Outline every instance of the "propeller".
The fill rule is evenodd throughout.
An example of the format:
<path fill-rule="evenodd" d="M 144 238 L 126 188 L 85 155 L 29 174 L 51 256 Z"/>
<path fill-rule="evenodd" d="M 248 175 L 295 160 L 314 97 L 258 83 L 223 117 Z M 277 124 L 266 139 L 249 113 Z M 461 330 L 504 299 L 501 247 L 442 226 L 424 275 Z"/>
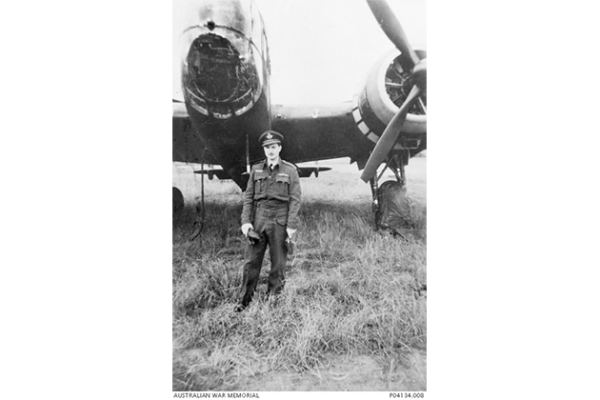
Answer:
<path fill-rule="evenodd" d="M 361 175 L 361 179 L 366 183 L 375 176 L 378 168 L 385 159 L 392 148 L 401 130 L 409 110 L 418 99 L 420 94 L 426 89 L 426 59 L 420 60 L 416 53 L 409 44 L 407 36 L 385 0 L 366 0 L 372 12 L 385 34 L 401 53 L 400 58 L 401 62 L 411 70 L 413 85 L 409 94 L 404 102 L 387 126 L 377 143 L 371 154 Z"/>
<path fill-rule="evenodd" d="M 411 47 L 409 43 L 408 38 L 399 22 L 396 18 L 393 12 L 385 0 L 366 0 L 371 10 L 377 21 L 386 35 L 390 40 L 402 54 L 403 61 L 408 62 L 407 66 L 411 69 L 419 62 L 419 58 L 415 52 Z"/>

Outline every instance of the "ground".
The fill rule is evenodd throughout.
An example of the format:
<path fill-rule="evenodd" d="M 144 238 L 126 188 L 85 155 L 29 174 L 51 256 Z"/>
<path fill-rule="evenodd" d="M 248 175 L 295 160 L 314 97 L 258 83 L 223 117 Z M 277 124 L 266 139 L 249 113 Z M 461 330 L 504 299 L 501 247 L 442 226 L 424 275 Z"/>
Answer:
<path fill-rule="evenodd" d="M 199 386 L 186 386 L 188 379 L 183 371 L 195 365 L 199 369 L 200 361 L 206 358 L 206 348 L 175 345 L 177 364 L 174 379 L 174 390 L 237 390 L 260 391 L 399 391 L 426 390 L 426 345 L 415 346 L 403 352 L 400 359 L 397 354 L 378 353 L 366 354 L 362 352 L 353 353 L 321 352 L 319 362 L 307 369 L 301 371 L 296 368 L 281 367 L 267 370 L 260 369 L 253 372 L 237 372 L 236 386 L 226 387 L 217 383 L 213 387 L 201 382 Z M 339 210 L 341 198 L 349 209 L 358 204 L 369 208 L 371 198 L 369 186 L 360 180 L 356 165 L 349 165 L 346 158 L 318 164 L 334 169 L 320 174 L 319 178 L 313 177 L 301 180 L 304 202 L 310 204 L 318 203 L 319 208 Z M 341 285 L 330 275 L 315 275 L 312 253 L 316 251 L 321 256 L 328 253 L 332 257 L 336 249 L 303 248 L 291 262 L 292 273 L 289 278 L 294 279 L 294 274 L 299 273 L 290 289 L 297 285 L 313 285 L 319 289 L 326 288 L 327 284 Z M 426 199 L 426 157 L 412 159 L 407 169 L 408 195 L 414 201 L 425 207 Z M 174 184 L 182 189 L 186 204 L 195 203 L 200 199 L 201 175 L 192 173 L 191 166 L 175 165 L 174 170 Z M 235 205 L 241 202 L 241 192 L 232 182 L 206 179 L 204 183 L 206 201 L 228 202 Z M 235 265 L 239 264 L 239 238 L 224 227 L 218 233 L 224 236 L 225 245 L 216 253 L 236 269 Z M 174 262 L 188 257 L 189 252 L 185 249 L 186 244 L 178 243 L 174 249 Z M 237 224 L 235 216 L 220 215 L 221 224 Z M 193 360 L 186 363 L 179 364 L 179 360 Z M 201 265 L 191 257 L 189 262 Z M 414 253 L 418 255 L 424 252 L 424 248 Z M 254 305 L 263 313 L 262 305 Z M 314 279 L 320 281 L 321 287 L 315 284 Z M 418 262 L 424 268 L 424 260 Z M 336 223 L 335 218 L 327 222 Z M 218 218 L 214 215 L 207 218 Z"/>
<path fill-rule="evenodd" d="M 326 361 L 326 365 L 322 369 L 318 368 L 305 373 L 289 372 L 271 372 L 253 378 L 242 385 L 250 391 L 356 391 L 420 391 L 426 389 L 426 352 L 422 350 L 414 350 L 407 360 L 407 366 L 397 365 L 393 361 L 378 359 L 366 355 L 352 356 L 348 355 L 338 356 L 331 355 Z"/>

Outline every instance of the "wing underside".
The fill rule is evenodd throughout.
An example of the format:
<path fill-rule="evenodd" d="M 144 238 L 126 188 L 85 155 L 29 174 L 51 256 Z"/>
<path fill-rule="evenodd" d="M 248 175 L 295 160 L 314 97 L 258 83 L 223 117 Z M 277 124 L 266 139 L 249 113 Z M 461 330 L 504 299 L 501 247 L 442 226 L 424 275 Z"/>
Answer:
<path fill-rule="evenodd" d="M 295 163 L 345 157 L 349 157 L 354 160 L 368 158 L 369 151 L 373 145 L 358 129 L 352 115 L 352 102 L 344 102 L 333 105 L 311 106 L 292 106 L 276 105 L 273 111 L 272 128 L 284 135 L 284 143 L 282 153 L 282 158 Z"/>

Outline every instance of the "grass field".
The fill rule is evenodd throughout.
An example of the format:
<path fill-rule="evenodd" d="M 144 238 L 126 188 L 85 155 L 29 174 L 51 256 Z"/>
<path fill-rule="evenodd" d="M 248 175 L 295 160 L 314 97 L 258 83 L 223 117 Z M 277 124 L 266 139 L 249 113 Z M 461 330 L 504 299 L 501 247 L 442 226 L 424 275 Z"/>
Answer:
<path fill-rule="evenodd" d="M 425 158 L 410 160 L 418 168 L 408 174 L 411 199 L 411 234 L 402 240 L 374 230 L 368 185 L 358 181 L 356 166 L 332 165 L 334 169 L 315 178 L 302 179 L 303 201 L 295 255 L 289 257 L 286 272 L 286 285 L 282 295 L 276 302 L 265 296 L 267 275 L 270 267 L 267 252 L 255 298 L 248 309 L 241 313 L 233 312 L 241 281 L 244 240 L 240 231 L 241 193 L 232 182 L 205 181 L 206 219 L 201 236 L 192 242 L 188 240 L 194 229 L 195 212 L 186 208 L 173 221 L 173 390 L 326 391 L 426 390 L 426 290 L 421 290 L 426 282 L 426 245 Z"/>

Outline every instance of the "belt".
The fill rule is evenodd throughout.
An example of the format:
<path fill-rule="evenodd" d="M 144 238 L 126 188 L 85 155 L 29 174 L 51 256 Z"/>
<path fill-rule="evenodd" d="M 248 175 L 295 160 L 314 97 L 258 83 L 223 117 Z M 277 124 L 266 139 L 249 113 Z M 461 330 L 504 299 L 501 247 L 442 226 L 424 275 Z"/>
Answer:
<path fill-rule="evenodd" d="M 257 208 L 272 209 L 287 208 L 289 203 L 275 199 L 261 199 L 256 202 L 255 207 Z"/>
<path fill-rule="evenodd" d="M 266 219 L 273 219 L 286 218 L 289 210 L 288 203 L 276 200 L 270 199 L 257 202 L 255 209 L 255 218 Z"/>

